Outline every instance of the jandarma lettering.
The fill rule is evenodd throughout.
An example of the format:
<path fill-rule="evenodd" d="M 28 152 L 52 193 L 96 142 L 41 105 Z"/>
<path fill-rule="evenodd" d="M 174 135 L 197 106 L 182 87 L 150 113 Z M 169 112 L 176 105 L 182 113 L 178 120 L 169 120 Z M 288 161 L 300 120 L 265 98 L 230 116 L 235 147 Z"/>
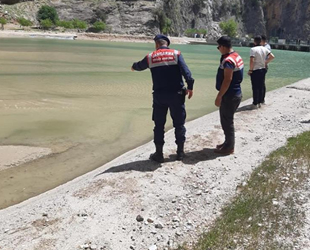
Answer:
<path fill-rule="evenodd" d="M 152 58 L 153 63 L 154 62 L 169 61 L 174 61 L 174 57 L 158 57 L 156 58 Z"/>
<path fill-rule="evenodd" d="M 156 53 L 152 56 L 155 57 L 167 55 L 170 55 L 171 56 L 175 54 L 172 52 L 159 52 L 157 53 Z"/>

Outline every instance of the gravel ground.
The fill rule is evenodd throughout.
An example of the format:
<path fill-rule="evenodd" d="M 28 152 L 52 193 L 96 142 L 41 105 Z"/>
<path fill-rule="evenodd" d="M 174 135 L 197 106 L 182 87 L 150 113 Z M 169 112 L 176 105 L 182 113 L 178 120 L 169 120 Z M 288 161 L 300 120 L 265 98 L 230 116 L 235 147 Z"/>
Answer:
<path fill-rule="evenodd" d="M 235 118 L 236 136 L 235 155 L 221 157 L 213 153 L 214 146 L 223 141 L 223 133 L 220 126 L 218 111 L 187 123 L 187 142 L 185 147 L 187 155 L 183 162 L 175 161 L 174 133 L 170 130 L 166 135 L 165 156 L 167 161 L 161 165 L 149 162 L 148 157 L 153 150 L 153 142 L 148 143 L 123 155 L 99 168 L 59 187 L 19 204 L 0 211 L 0 249 L 28 249 L 99 249 L 118 250 L 133 249 L 140 250 L 169 249 L 178 243 L 195 241 L 197 237 L 220 213 L 221 208 L 236 194 L 236 188 L 246 180 L 254 168 L 258 166 L 270 152 L 284 145 L 287 138 L 310 129 L 310 79 L 306 79 L 289 86 L 267 93 L 266 105 L 257 110 L 249 110 L 252 99 L 242 102 Z M 305 233 L 305 238 L 310 235 Z"/>

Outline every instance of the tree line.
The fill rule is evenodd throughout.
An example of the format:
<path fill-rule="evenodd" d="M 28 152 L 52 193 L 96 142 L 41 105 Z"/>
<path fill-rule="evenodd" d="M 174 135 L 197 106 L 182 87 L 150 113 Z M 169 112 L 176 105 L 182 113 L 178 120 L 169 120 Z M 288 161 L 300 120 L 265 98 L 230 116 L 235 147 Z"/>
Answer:
<path fill-rule="evenodd" d="M 97 21 L 93 23 L 89 26 L 87 22 L 77 19 L 67 20 L 60 20 L 57 11 L 53 6 L 44 5 L 38 10 L 36 18 L 39 24 L 40 28 L 47 30 L 52 29 L 56 27 L 62 27 L 65 29 L 73 29 L 84 30 L 89 29 L 94 32 L 99 32 L 107 29 L 105 22 L 101 21 Z M 17 21 L 21 27 L 29 27 L 33 25 L 33 22 L 25 18 L 21 17 L 17 19 Z M 2 31 L 4 29 L 4 25 L 7 24 L 7 19 L 4 17 L 0 17 L 0 22 Z"/>

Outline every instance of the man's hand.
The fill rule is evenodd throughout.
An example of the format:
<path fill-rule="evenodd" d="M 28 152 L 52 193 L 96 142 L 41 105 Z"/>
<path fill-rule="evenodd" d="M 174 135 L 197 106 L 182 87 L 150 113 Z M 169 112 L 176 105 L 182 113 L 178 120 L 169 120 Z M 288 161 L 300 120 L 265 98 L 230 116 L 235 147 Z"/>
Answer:
<path fill-rule="evenodd" d="M 215 100 L 215 104 L 218 108 L 219 107 L 221 106 L 222 98 L 222 97 L 218 95 L 217 96 Z"/>
<path fill-rule="evenodd" d="M 133 67 L 131 67 L 131 71 L 135 71 Z"/>
<path fill-rule="evenodd" d="M 191 98 L 193 95 L 193 90 L 186 89 L 186 95 L 188 95 L 188 99 L 192 99 Z"/>

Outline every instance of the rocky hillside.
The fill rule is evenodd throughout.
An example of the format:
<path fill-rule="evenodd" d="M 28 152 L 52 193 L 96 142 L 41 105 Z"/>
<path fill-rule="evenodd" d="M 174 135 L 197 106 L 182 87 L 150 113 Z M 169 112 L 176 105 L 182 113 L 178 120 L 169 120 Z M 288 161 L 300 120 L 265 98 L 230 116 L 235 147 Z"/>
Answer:
<path fill-rule="evenodd" d="M 310 0 L 293 0 L 295 1 L 287 0 L 267 0 L 265 5 L 266 27 L 267 31 L 270 36 L 286 38 L 293 39 L 306 39 L 310 40 Z"/>
<path fill-rule="evenodd" d="M 137 1 L 123 0 L 36 0 L 25 2 L 22 0 L 0 0 L 2 4 L 0 12 L 6 10 L 13 19 L 19 16 L 23 16 L 35 20 L 35 14 L 39 7 L 44 4 L 48 4 L 54 6 L 57 10 L 61 19 L 68 20 L 75 18 L 81 19 L 91 23 L 100 20 L 105 21 L 110 28 L 111 32 L 125 34 L 141 34 L 152 35 L 159 32 L 162 28 L 164 19 L 168 17 L 171 21 L 170 35 L 183 35 L 185 30 L 191 28 L 206 29 L 210 38 L 218 37 L 221 32 L 219 26 L 219 22 L 232 18 L 239 23 L 239 28 L 238 32 L 240 36 L 266 33 L 270 36 L 297 38 L 304 39 L 309 38 L 310 24 L 310 0 L 219 0 L 156 0 Z"/>

